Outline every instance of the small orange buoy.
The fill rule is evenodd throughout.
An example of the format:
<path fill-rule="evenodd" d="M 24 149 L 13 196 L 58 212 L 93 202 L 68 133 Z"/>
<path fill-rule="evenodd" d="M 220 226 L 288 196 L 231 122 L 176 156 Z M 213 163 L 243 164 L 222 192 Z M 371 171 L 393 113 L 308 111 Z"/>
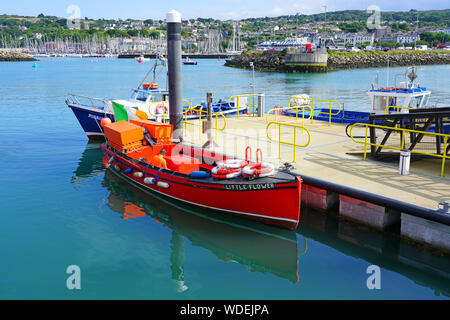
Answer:
<path fill-rule="evenodd" d="M 111 119 L 106 117 L 107 118 L 102 118 L 100 122 L 100 124 L 103 128 L 105 126 L 103 125 L 109 124 L 111 123 Z"/>

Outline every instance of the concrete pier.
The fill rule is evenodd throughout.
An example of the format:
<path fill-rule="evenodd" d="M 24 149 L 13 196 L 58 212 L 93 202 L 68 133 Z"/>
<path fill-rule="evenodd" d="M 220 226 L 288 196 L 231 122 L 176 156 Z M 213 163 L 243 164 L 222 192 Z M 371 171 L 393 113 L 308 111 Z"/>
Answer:
<path fill-rule="evenodd" d="M 319 188 L 305 184 L 302 184 L 302 192 L 301 197 L 302 205 L 320 211 L 324 212 L 333 208 L 337 206 L 338 202 L 338 195 L 325 189 Z"/>
<path fill-rule="evenodd" d="M 339 195 L 339 214 L 344 217 L 361 223 L 380 230 L 384 230 L 392 226 L 400 223 L 400 213 L 385 207 L 354 198 L 343 195 Z"/>
<path fill-rule="evenodd" d="M 436 222 L 413 216 L 408 214 L 402 213 L 401 216 L 401 228 L 400 232 L 403 237 L 413 240 L 420 243 L 426 244 L 450 253 L 450 227 L 446 225 Z"/>
<path fill-rule="evenodd" d="M 345 133 L 346 125 L 334 124 L 329 125 L 328 122 L 304 120 L 304 127 L 308 129 L 311 135 L 311 144 L 305 148 L 296 147 L 296 162 L 293 162 L 294 146 L 278 145 L 278 129 L 275 125 L 267 130 L 267 122 L 275 121 L 274 116 L 255 117 L 242 115 L 238 117 L 227 118 L 226 130 L 217 132 L 216 142 L 220 145 L 215 150 L 221 153 L 244 158 L 246 146 L 251 146 L 253 153 L 259 148 L 263 151 L 263 161 L 272 163 L 277 167 L 289 161 L 293 166 L 292 171 L 305 177 L 302 189 L 302 207 L 310 207 L 323 212 L 337 207 L 343 217 L 379 230 L 385 230 L 390 227 L 402 225 L 404 232 L 400 235 L 418 242 L 425 241 L 429 244 L 444 249 L 443 245 L 424 236 L 408 237 L 408 225 L 411 229 L 411 221 L 400 214 L 401 204 L 428 210 L 425 215 L 437 217 L 433 213 L 438 207 L 439 203 L 448 199 L 450 195 L 450 161 L 445 164 L 444 178 L 440 178 L 441 159 L 417 158 L 412 161 L 409 176 L 398 175 L 398 161 L 384 162 L 369 159 L 363 161 L 363 145 L 354 143 Z M 382 199 L 375 202 L 331 190 L 327 185 L 311 184 L 306 177 L 310 177 L 373 195 Z M 199 139 L 198 127 L 187 126 L 187 141 L 200 147 L 205 141 L 205 135 Z M 445 243 L 450 244 L 448 236 L 449 224 L 445 222 L 442 226 L 431 224 L 428 227 L 431 233 L 439 232 Z M 281 127 L 279 132 L 283 141 L 293 142 L 293 129 L 288 127 Z M 297 128 L 296 142 L 300 144 L 306 141 L 306 131 Z M 301 123 L 301 119 L 297 121 L 291 117 L 278 116 L 277 120 L 292 123 Z M 392 210 L 387 203 L 383 203 L 383 199 L 397 201 L 396 210 Z M 267 133 L 271 137 L 273 141 L 268 138 Z M 445 220 L 450 222 L 450 216 Z"/>

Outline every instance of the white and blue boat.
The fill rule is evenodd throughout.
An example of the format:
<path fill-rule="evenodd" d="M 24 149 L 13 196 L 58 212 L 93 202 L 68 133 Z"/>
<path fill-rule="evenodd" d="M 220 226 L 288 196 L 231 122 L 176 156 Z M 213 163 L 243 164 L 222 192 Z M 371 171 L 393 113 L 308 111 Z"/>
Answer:
<path fill-rule="evenodd" d="M 148 120 L 163 121 L 169 121 L 169 110 L 168 91 L 144 86 L 143 88 L 135 88 L 132 93 L 131 98 L 126 100 L 122 99 L 106 99 L 89 97 L 73 94 L 69 94 L 65 101 L 67 105 L 74 113 L 76 117 L 87 136 L 91 140 L 104 139 L 104 135 L 100 123 L 102 118 L 109 118 L 113 123 L 115 120 L 115 114 L 113 102 L 122 105 L 126 110 L 130 119 L 138 119 L 137 113 L 145 114 Z M 236 115 L 238 111 L 241 114 L 248 112 L 248 108 L 240 105 L 239 109 L 234 108 L 234 101 L 229 101 L 220 99 L 211 106 L 214 113 L 220 113 L 225 116 Z M 183 108 L 187 111 L 185 117 L 190 120 L 206 116 L 206 112 L 195 112 L 198 111 L 206 111 L 208 107 L 204 103 L 194 106 L 190 106 L 185 99 Z"/>
<path fill-rule="evenodd" d="M 395 83 L 393 87 L 378 87 L 378 76 L 371 89 L 365 91 L 370 98 L 371 104 L 369 111 L 348 111 L 343 108 L 341 110 L 328 108 L 314 107 L 313 112 L 314 120 L 329 121 L 331 116 L 331 122 L 348 124 L 359 123 L 367 123 L 369 120 L 369 115 L 376 114 L 409 113 L 409 109 L 429 108 L 429 100 L 431 92 L 417 82 L 417 76 L 415 67 L 409 67 L 403 75 L 403 73 L 396 76 L 404 76 L 404 81 L 399 83 L 399 86 Z M 304 113 L 305 117 L 309 117 L 310 109 L 303 106 L 310 105 L 311 100 L 307 95 L 303 95 L 291 100 L 295 103 L 289 107 L 292 109 L 283 110 L 283 113 L 288 116 L 300 116 Z"/>

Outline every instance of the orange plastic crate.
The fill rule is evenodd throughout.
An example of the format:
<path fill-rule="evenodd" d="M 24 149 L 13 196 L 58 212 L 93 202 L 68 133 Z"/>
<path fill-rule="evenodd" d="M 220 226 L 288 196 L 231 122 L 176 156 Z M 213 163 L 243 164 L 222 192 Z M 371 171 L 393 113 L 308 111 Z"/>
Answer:
<path fill-rule="evenodd" d="M 124 153 L 127 153 L 140 150 L 144 147 L 143 146 L 142 141 L 137 141 L 132 143 L 124 145 L 117 144 L 110 142 L 109 143 L 111 147 L 115 149 Z"/>
<path fill-rule="evenodd" d="M 150 135 L 153 139 L 159 140 L 161 139 L 170 141 L 172 136 L 173 129 L 173 125 L 158 122 L 149 120 L 130 120 L 131 123 L 140 126 L 145 127 L 148 131 Z"/>
<path fill-rule="evenodd" d="M 109 144 L 113 145 L 121 149 L 125 146 L 138 142 L 142 141 L 144 137 L 143 132 L 141 127 L 126 121 L 121 121 L 115 122 L 104 126 L 104 131 L 105 137 Z"/>

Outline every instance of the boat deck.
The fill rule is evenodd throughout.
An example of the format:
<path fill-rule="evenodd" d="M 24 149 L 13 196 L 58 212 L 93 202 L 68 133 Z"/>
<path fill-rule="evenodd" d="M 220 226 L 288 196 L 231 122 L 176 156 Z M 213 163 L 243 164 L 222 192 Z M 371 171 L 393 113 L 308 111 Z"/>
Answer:
<path fill-rule="evenodd" d="M 286 162 L 290 162 L 294 166 L 293 171 L 297 173 L 320 179 L 431 209 L 436 210 L 439 202 L 450 199 L 450 165 L 447 160 L 443 178 L 440 177 L 441 159 L 419 157 L 415 154 L 411 157 L 410 174 L 401 176 L 398 172 L 399 157 L 397 152 L 393 152 L 392 156 L 381 161 L 371 159 L 368 152 L 367 161 L 363 160 L 364 145 L 353 142 L 345 133 L 346 125 L 333 123 L 329 126 L 328 122 L 317 121 L 311 122 L 305 120 L 304 125 L 309 131 L 311 135 L 311 144 L 305 148 L 296 147 L 296 162 L 292 163 L 293 159 L 293 146 L 281 145 L 281 160 L 278 159 L 279 151 L 278 142 L 272 142 L 268 139 L 266 129 L 267 125 L 265 117 L 261 118 L 248 116 L 242 116 L 238 118 L 227 118 L 227 126 L 223 132 L 217 131 L 217 143 L 216 151 L 242 158 L 245 157 L 245 147 L 249 145 L 253 150 L 253 158 L 258 147 L 262 149 L 265 162 L 270 162 L 279 166 Z M 199 127 L 188 125 L 186 133 L 186 140 L 197 146 L 201 146 L 206 140 L 206 134 L 199 140 Z M 292 128 L 281 127 L 282 140 L 289 141 L 293 140 Z M 297 143 L 306 142 L 306 136 L 298 128 Z M 292 117 L 279 116 L 277 121 L 292 121 Z M 273 138 L 278 141 L 274 125 L 269 132 Z M 213 129 L 213 136 L 215 139 L 216 133 Z"/>

